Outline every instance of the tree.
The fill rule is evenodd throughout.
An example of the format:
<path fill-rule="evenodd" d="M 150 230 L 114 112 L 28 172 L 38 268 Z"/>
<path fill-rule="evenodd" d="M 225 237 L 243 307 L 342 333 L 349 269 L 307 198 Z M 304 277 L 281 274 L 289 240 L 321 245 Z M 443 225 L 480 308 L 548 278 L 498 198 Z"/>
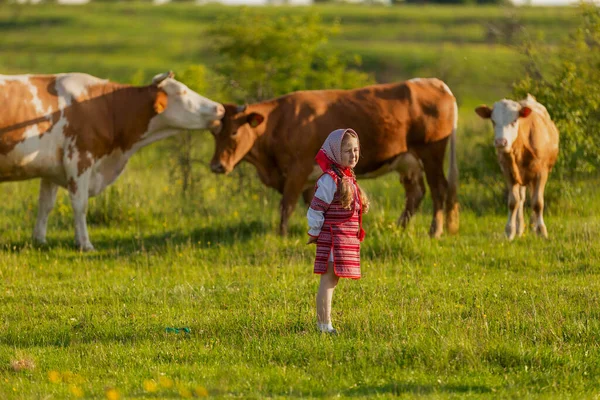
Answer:
<path fill-rule="evenodd" d="M 527 56 L 526 67 L 527 75 L 514 85 L 514 94 L 519 98 L 525 97 L 527 93 L 533 94 L 539 102 L 545 105 L 560 132 L 560 154 L 555 169 L 562 175 L 596 172 L 600 170 L 600 142 L 597 137 L 600 132 L 600 8 L 594 5 L 581 3 L 580 26 L 558 49 L 555 57 L 549 57 L 551 50 L 533 41 L 526 43 L 524 51 Z"/>
<path fill-rule="evenodd" d="M 257 15 L 245 10 L 239 17 L 220 20 L 210 32 L 216 52 L 224 56 L 216 67 L 216 71 L 228 78 L 229 83 L 226 87 L 232 99 L 242 102 L 252 102 L 264 100 L 298 90 L 313 89 L 348 88 L 363 86 L 373 81 L 367 74 L 347 66 L 359 67 L 361 60 L 356 56 L 348 58 L 326 46 L 330 37 L 339 32 L 339 24 L 325 25 L 317 15 L 303 16 L 271 16 Z"/>

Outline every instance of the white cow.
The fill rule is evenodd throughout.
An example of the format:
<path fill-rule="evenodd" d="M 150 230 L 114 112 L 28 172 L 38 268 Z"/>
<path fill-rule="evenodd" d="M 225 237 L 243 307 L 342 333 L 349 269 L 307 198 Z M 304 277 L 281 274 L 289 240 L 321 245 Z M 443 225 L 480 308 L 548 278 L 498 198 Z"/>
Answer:
<path fill-rule="evenodd" d="M 86 216 L 88 197 L 97 195 L 120 175 L 130 157 L 139 149 L 151 143 L 189 129 L 205 129 L 224 115 L 223 106 L 199 95 L 175 79 L 172 72 L 156 75 L 149 86 L 138 87 L 115 83 L 80 73 L 41 75 L 0 76 L 0 98 L 3 110 L 0 114 L 0 181 L 13 181 L 41 178 L 38 215 L 33 235 L 35 241 L 45 243 L 48 215 L 54 206 L 58 185 L 68 190 L 74 213 L 76 245 L 83 250 L 94 250 L 87 231 Z"/>

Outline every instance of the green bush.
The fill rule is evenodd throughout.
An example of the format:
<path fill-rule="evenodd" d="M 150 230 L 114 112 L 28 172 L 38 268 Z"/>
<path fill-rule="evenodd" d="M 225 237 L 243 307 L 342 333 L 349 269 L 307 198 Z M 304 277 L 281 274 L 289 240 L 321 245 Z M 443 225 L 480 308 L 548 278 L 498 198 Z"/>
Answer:
<path fill-rule="evenodd" d="M 549 57 L 551 50 L 534 41 L 529 41 L 524 48 L 527 55 L 526 76 L 515 84 L 514 93 L 517 98 L 524 98 L 528 92 L 532 94 L 546 107 L 560 132 L 560 154 L 555 169 L 560 176 L 598 172 L 600 165 L 600 142 L 597 138 L 600 131 L 600 8 L 592 5 L 581 4 L 580 27 L 556 51 L 558 57 Z"/>
<path fill-rule="evenodd" d="M 246 9 L 242 14 L 234 18 L 228 17 L 217 22 L 209 32 L 214 42 L 215 52 L 223 56 L 215 68 L 217 72 L 229 79 L 226 89 L 232 98 L 238 101 L 254 102 L 264 100 L 298 90 L 360 87 L 372 82 L 372 77 L 348 66 L 360 66 L 361 60 L 357 55 L 350 59 L 344 58 L 337 51 L 326 50 L 326 45 L 330 37 L 338 33 L 340 25 L 336 22 L 329 25 L 324 24 L 317 15 L 275 16 L 256 15 Z"/>

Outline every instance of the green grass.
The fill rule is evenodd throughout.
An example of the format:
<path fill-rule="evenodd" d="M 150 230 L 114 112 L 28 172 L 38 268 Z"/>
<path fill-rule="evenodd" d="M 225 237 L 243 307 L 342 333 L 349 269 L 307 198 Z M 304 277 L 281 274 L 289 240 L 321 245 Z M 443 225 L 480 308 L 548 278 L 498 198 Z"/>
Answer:
<path fill-rule="evenodd" d="M 472 107 L 508 95 L 521 64 L 514 46 L 488 37 L 488 26 L 500 26 L 515 13 L 530 35 L 540 35 L 554 45 L 576 25 L 572 8 L 378 7 L 326 6 L 256 9 L 272 15 L 317 12 L 327 22 L 340 19 L 343 31 L 330 45 L 348 54 L 361 54 L 365 68 L 381 81 L 436 75 L 447 81 L 461 103 L 459 136 L 461 235 L 432 241 L 426 236 L 432 206 L 429 196 L 405 233 L 394 225 L 405 199 L 396 175 L 362 183 L 372 199 L 373 211 L 364 218 L 368 236 L 362 248 L 363 280 L 341 282 L 334 297 L 334 323 L 342 335 L 333 338 L 315 333 L 314 299 L 319 279 L 311 273 L 315 248 L 306 246 L 304 206 L 300 204 L 290 223 L 290 237 L 277 237 L 279 195 L 260 185 L 247 165 L 229 177 L 216 177 L 207 170 L 213 143 L 209 134 L 198 135 L 194 190 L 185 199 L 180 196 L 180 182 L 172 174 L 177 157 L 168 142 L 144 150 L 134 157 L 121 179 L 89 204 L 88 220 L 95 253 L 80 253 L 73 248 L 72 215 L 67 197 L 62 190 L 50 220 L 47 246 L 35 247 L 30 239 L 37 209 L 37 181 L 1 184 L 0 221 L 0 399 L 91 398 L 178 398 L 207 393 L 212 397 L 269 398 L 386 398 L 422 396 L 432 398 L 595 398 L 600 390 L 599 309 L 600 211 L 598 179 L 559 182 L 553 175 L 546 193 L 546 221 L 551 238 L 543 241 L 527 231 L 525 237 L 509 244 L 503 236 L 506 213 L 499 169 L 490 155 L 491 128 L 473 115 Z M 145 76 L 198 63 L 211 66 L 218 60 L 204 34 L 210 24 L 240 12 L 240 8 L 180 5 L 156 6 L 120 3 L 115 5 L 0 7 L 0 67 L 5 74 L 80 71 L 125 82 L 140 70 Z M 190 327 L 190 334 L 165 332 L 166 327 Z M 24 359 L 26 368 L 12 365 Z"/>
<path fill-rule="evenodd" d="M 524 238 L 508 243 L 503 236 L 505 217 L 500 176 L 491 184 L 464 182 L 461 191 L 461 235 L 431 242 L 426 235 L 432 206 L 429 197 L 406 233 L 394 226 L 404 198 L 395 175 L 363 183 L 373 202 L 373 211 L 364 219 L 368 235 L 362 250 L 363 280 L 342 280 L 334 298 L 334 322 L 342 335 L 332 338 L 314 332 L 314 299 L 319 279 L 311 273 L 314 249 L 305 245 L 304 206 L 300 204 L 292 219 L 289 238 L 276 237 L 278 195 L 251 180 L 240 190 L 237 177 L 216 177 L 199 165 L 194 195 L 181 200 L 178 185 L 170 180 L 164 154 L 151 147 L 135 157 L 118 183 L 90 204 L 90 230 L 96 253 L 79 253 L 73 249 L 72 217 L 66 194 L 61 192 L 50 222 L 48 247 L 36 248 L 29 239 L 35 218 L 37 182 L 2 184 L 4 199 L 0 220 L 3 234 L 0 240 L 0 398 L 72 398 L 79 389 L 88 397 L 102 397 L 112 387 L 125 398 L 180 398 L 202 387 L 212 396 L 253 398 L 406 396 L 497 398 L 591 398 L 599 389 L 600 281 L 598 277 L 600 223 L 596 181 L 565 183 L 552 181 L 547 191 L 547 225 L 552 239 L 542 240 L 527 232 Z M 36 364 L 32 370 L 13 371 L 11 361 L 26 359 Z M 192 333 L 165 333 L 165 327 L 189 327 Z M 157 392 L 148 392 L 156 382 Z"/>

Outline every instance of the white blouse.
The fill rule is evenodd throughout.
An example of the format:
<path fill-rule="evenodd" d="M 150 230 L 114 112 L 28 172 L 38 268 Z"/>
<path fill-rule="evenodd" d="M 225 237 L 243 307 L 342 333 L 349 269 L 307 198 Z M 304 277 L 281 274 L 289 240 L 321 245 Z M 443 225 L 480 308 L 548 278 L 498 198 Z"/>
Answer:
<path fill-rule="evenodd" d="M 314 195 L 327 204 L 331 204 L 334 196 L 337 190 L 337 185 L 334 179 L 328 174 L 323 174 L 317 182 L 317 188 Z M 309 207 L 307 214 L 309 229 L 308 234 L 312 236 L 319 236 L 324 220 L 324 211 L 318 211 Z"/>

